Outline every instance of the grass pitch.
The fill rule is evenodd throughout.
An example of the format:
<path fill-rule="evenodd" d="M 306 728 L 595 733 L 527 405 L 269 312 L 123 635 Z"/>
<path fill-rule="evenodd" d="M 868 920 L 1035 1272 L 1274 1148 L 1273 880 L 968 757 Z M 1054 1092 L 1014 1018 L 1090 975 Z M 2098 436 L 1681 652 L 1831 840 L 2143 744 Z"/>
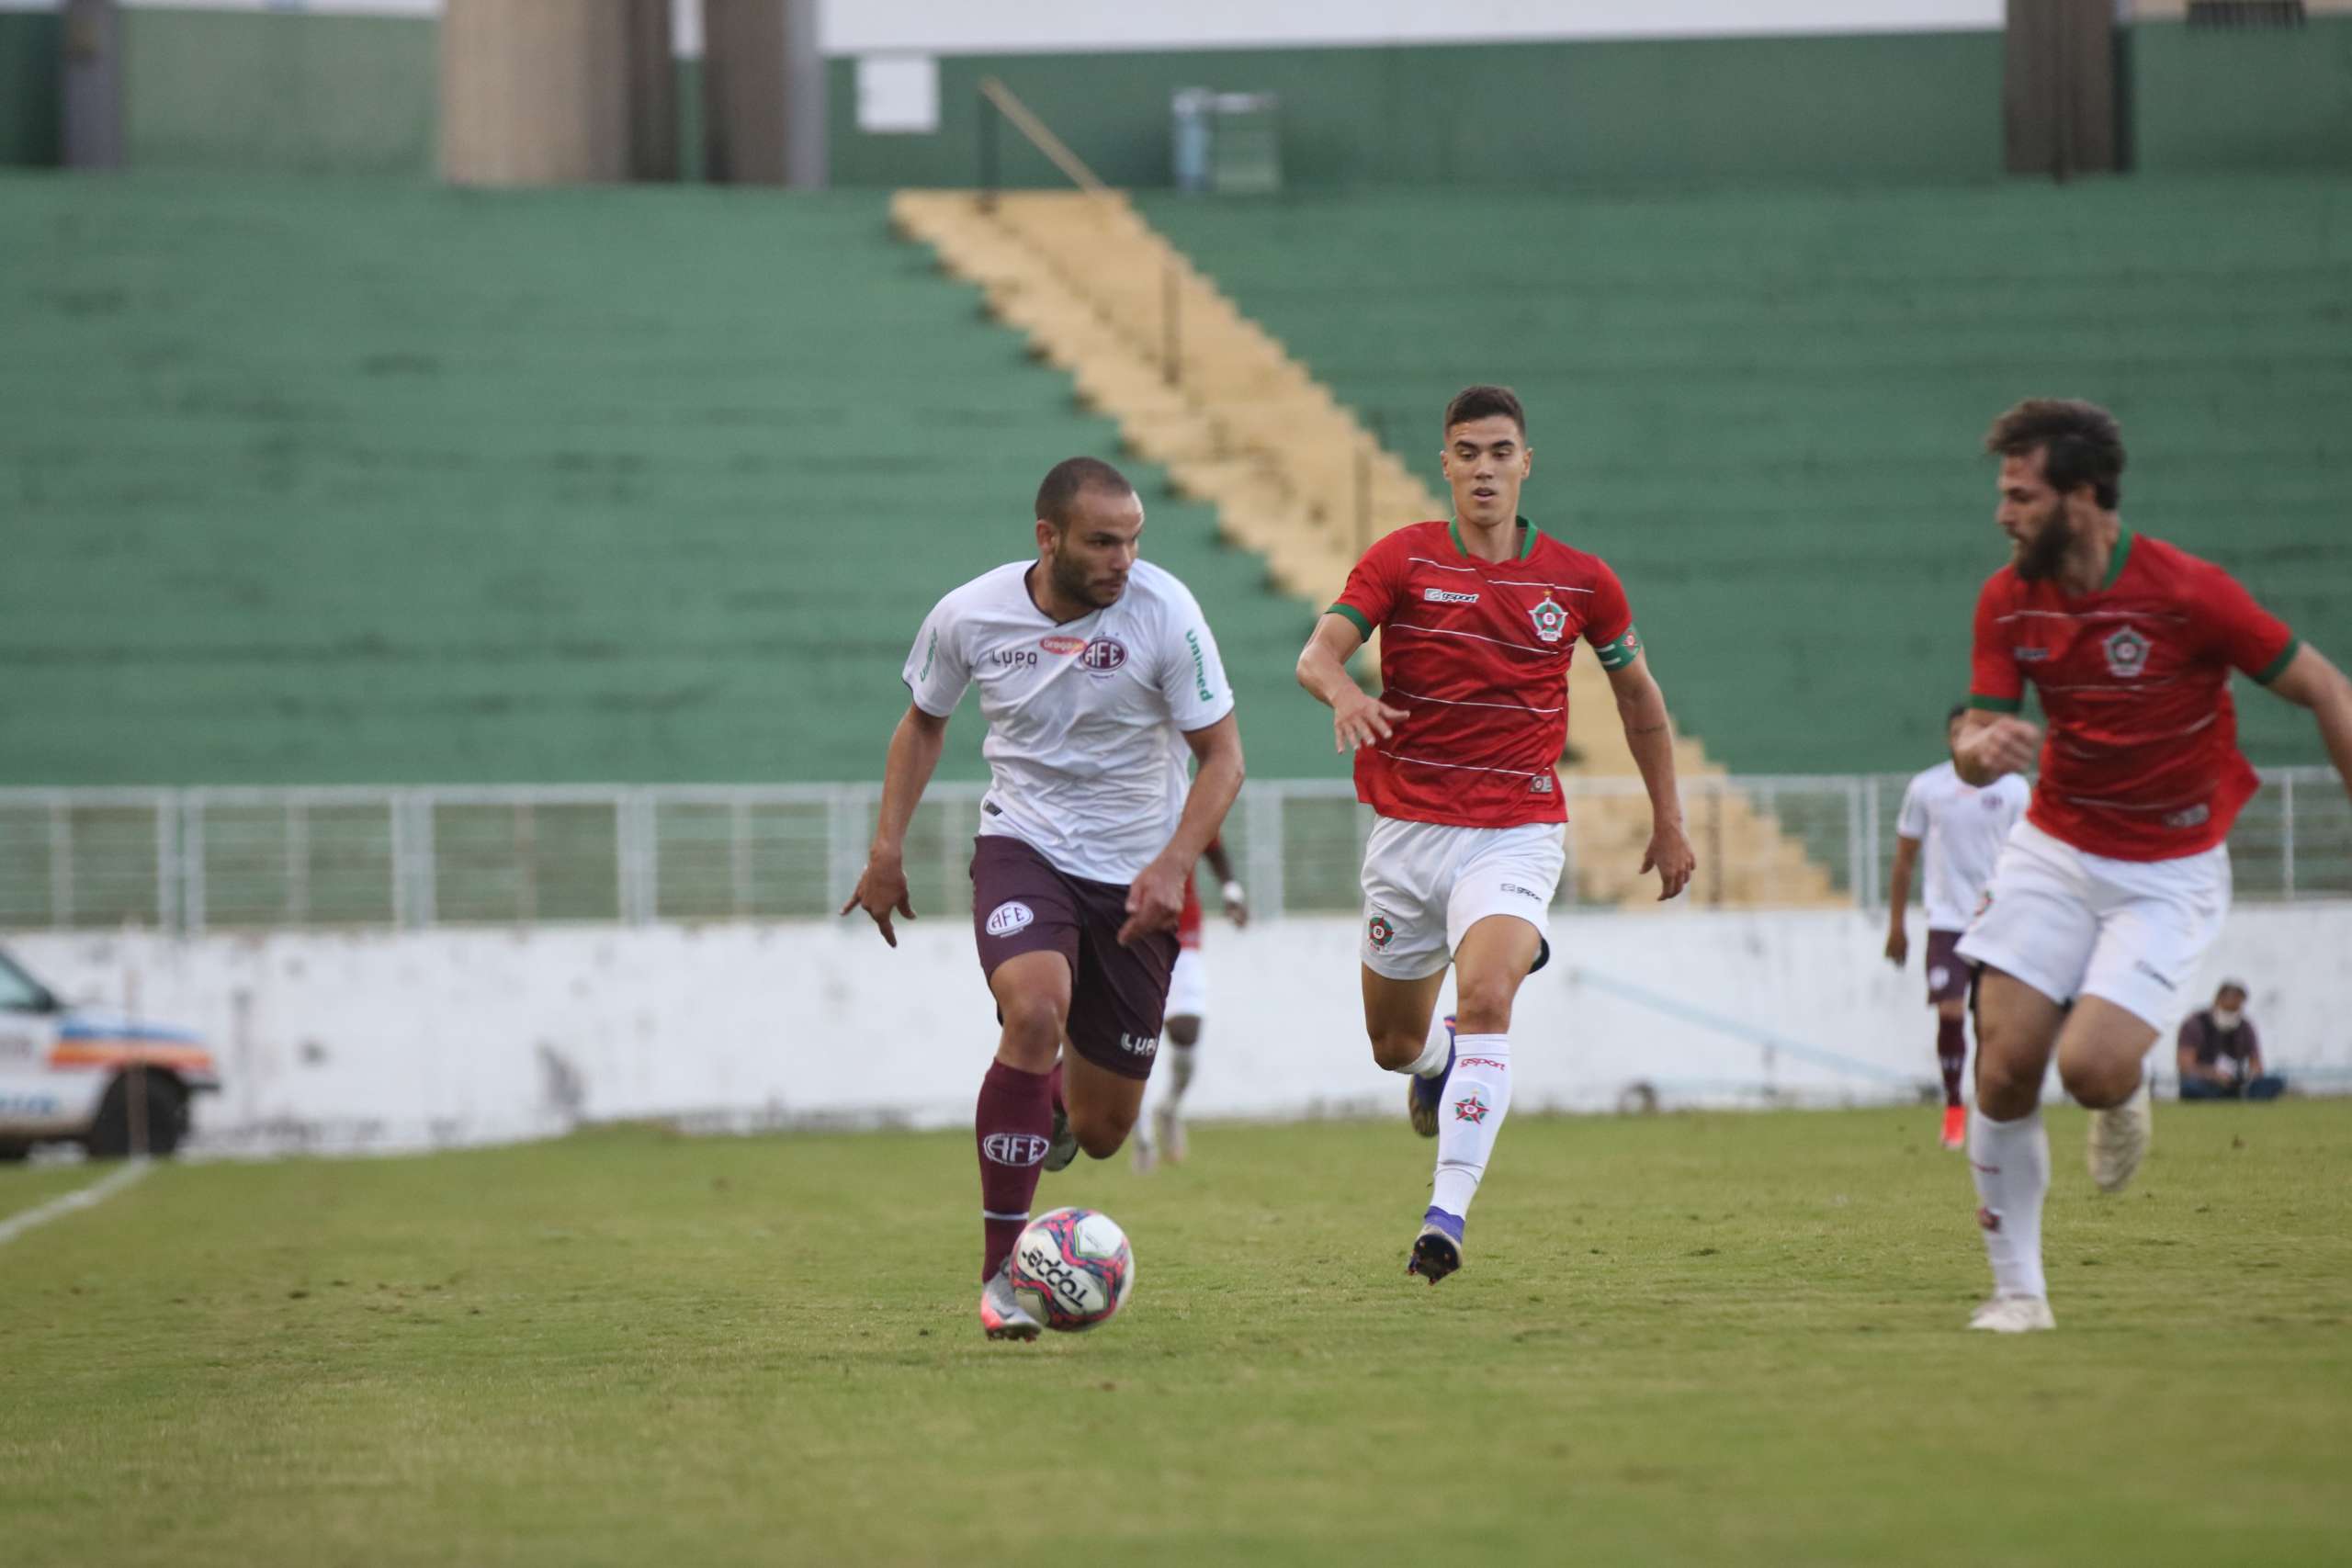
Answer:
<path fill-rule="evenodd" d="M 2132 1193 L 2099 1200 L 2080 1168 L 2081 1115 L 2051 1114 L 2057 1181 L 2047 1223 L 2057 1334 L 2006 1339 L 1961 1330 L 1986 1280 L 1962 1159 L 1934 1147 L 1928 1111 L 1513 1121 L 1472 1224 L 1470 1268 L 1433 1290 L 1401 1273 L 1425 1192 L 1430 1148 L 1396 1123 L 1199 1129 L 1191 1165 L 1140 1179 L 1118 1161 L 1047 1178 L 1040 1200 L 1105 1207 L 1136 1238 L 1140 1281 L 1126 1315 L 1093 1335 L 990 1346 L 976 1324 L 977 1198 L 969 1134 L 694 1140 L 623 1128 L 536 1146 L 393 1160 L 175 1167 L 0 1248 L 0 1541 L 11 1561 L 195 1564 L 1007 1562 L 1081 1554 L 1099 1561 L 2073 1563 L 2328 1562 L 2352 1556 L 2352 1104 L 2159 1108 L 2156 1148 Z M 55 1195 L 57 1171 L 0 1170 L 0 1216 Z"/>

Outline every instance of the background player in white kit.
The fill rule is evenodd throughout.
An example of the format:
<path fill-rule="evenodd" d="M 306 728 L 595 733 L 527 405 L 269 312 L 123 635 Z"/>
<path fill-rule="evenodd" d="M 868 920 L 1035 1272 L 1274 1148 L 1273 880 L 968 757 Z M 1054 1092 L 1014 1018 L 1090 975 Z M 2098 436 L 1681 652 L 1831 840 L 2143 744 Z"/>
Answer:
<path fill-rule="evenodd" d="M 901 858 L 907 827 L 941 754 L 947 719 L 969 684 L 978 684 L 990 774 L 972 867 L 974 938 L 1001 1023 L 1000 1044 L 979 1091 L 974 1125 L 983 1201 L 982 1325 L 990 1338 L 1032 1339 L 1042 1326 L 1015 1302 L 1003 1271 L 1044 1168 L 1059 1168 L 1080 1148 L 1096 1159 L 1116 1153 L 1136 1119 L 1160 1034 L 1185 886 L 1243 782 L 1242 750 L 1216 643 L 1193 597 L 1174 576 L 1136 558 L 1144 510 L 1131 485 L 1108 463 L 1072 457 L 1049 471 L 1035 498 L 1035 555 L 994 570 L 948 593 L 927 617 L 903 671 L 912 701 L 893 733 L 870 858 L 843 914 L 862 907 L 894 948 L 893 913 L 913 919 Z"/>
<path fill-rule="evenodd" d="M 1188 879 L 1178 931 L 1180 948 L 1171 976 L 1165 1010 L 1167 1067 L 1159 1099 L 1148 1120 L 1137 1127 L 1132 1139 L 1136 1171 L 1147 1174 L 1160 1163 L 1182 1164 L 1189 1153 L 1182 1101 L 1193 1081 L 1208 1005 L 1209 985 L 1202 950 L 1204 918 L 1195 879 Z M 1247 925 L 1249 918 L 1246 892 L 1220 840 L 1213 840 L 1204 855 L 1219 884 L 1224 914 L 1238 931 Z"/>
<path fill-rule="evenodd" d="M 1937 1052 L 1945 1096 L 1940 1136 L 1944 1148 L 1958 1150 L 1965 1145 L 1966 1117 L 1960 1090 L 1966 1056 L 1965 1011 L 1971 969 L 1958 956 L 1957 945 L 1988 884 L 2000 849 L 2026 807 L 2030 790 L 2023 776 L 2011 773 L 1982 789 L 1964 781 L 1951 759 L 1915 776 L 1906 787 L 1897 821 L 1897 845 L 1890 877 L 1889 927 L 1883 953 L 1899 969 L 1906 963 L 1909 947 L 1906 919 L 1912 873 L 1925 845 L 1925 900 L 1928 932 L 1925 962 L 1928 1002 L 1938 1015 Z M 1955 745 L 1968 709 L 1964 704 L 1953 707 L 1947 718 L 1947 748 Z"/>

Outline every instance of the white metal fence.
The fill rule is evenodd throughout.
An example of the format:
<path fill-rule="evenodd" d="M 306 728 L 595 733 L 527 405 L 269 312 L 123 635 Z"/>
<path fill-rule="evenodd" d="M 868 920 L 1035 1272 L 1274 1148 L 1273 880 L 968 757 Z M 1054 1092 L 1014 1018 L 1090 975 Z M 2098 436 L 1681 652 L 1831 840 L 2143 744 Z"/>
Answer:
<path fill-rule="evenodd" d="M 775 786 L 0 790 L 0 930 L 147 927 L 189 932 L 223 929 L 782 919 L 831 916 L 847 897 L 862 864 L 880 790 L 868 784 Z M 1755 821 L 1800 844 L 1841 901 L 1881 906 L 1904 775 L 1838 775 L 1686 780 L 1685 812 L 1702 865 L 1690 897 L 1702 907 L 1785 903 L 1763 858 Z M 1225 833 L 1260 915 L 1345 912 L 1358 908 L 1357 868 L 1369 818 L 1344 781 L 1251 781 Z M 2328 769 L 2271 770 L 2232 835 L 2237 897 L 2257 900 L 2352 897 L 2352 802 Z M 963 908 L 981 785 L 934 784 L 917 816 L 906 849 L 916 908 L 939 914 Z M 1568 807 L 1640 793 L 1637 779 L 1570 780 Z M 1570 908 L 1583 898 L 1573 865 L 1558 901 Z"/>

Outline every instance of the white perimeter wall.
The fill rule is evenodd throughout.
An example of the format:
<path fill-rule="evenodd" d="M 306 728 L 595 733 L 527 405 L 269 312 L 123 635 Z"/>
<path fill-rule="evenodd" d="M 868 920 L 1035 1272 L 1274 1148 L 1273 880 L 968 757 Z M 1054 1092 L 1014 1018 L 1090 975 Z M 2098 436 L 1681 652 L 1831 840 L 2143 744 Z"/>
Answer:
<path fill-rule="evenodd" d="M 401 1146 L 528 1136 L 589 1118 L 714 1113 L 723 1122 L 876 1117 L 951 1125 L 967 1118 L 995 1032 L 967 923 L 942 917 L 905 931 L 895 953 L 868 931 L 842 924 L 164 939 L 140 935 L 32 935 L 10 948 L 68 998 L 199 1029 L 221 1055 L 228 1090 L 198 1107 L 199 1132 L 227 1145 Z M 1635 1082 L 1653 1085 L 1665 1105 L 1759 1103 L 1768 1093 L 1806 1104 L 1909 1100 L 1934 1074 L 1918 964 L 1899 976 L 1879 958 L 1880 923 L 1862 913 L 1722 914 L 1565 917 L 1554 933 L 1560 958 L 1523 992 L 1515 1055 L 1520 1106 L 1608 1109 Z M 1212 1013 L 1193 1101 L 1200 1114 L 1281 1117 L 1392 1108 L 1396 1081 L 1372 1067 L 1360 1033 L 1353 920 L 1294 919 L 1239 933 L 1211 926 Z M 2239 911 L 2208 970 L 2244 975 L 2274 1065 L 2352 1074 L 2352 903 Z"/>

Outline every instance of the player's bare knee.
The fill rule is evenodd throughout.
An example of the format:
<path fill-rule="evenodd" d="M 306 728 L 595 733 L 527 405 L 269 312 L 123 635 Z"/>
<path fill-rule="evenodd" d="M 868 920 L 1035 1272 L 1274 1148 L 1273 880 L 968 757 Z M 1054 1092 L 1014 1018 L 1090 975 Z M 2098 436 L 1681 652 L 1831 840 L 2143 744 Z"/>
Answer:
<path fill-rule="evenodd" d="M 1058 998 L 1044 993 L 1017 994 L 1001 1004 L 1004 1045 L 1024 1055 L 1043 1055 L 1050 1061 L 1062 1038 L 1066 1012 Z"/>
<path fill-rule="evenodd" d="M 1461 980 L 1456 1009 L 1457 1034 L 1490 1034 L 1509 1032 L 1518 982 L 1516 978 L 1483 977 Z"/>
<path fill-rule="evenodd" d="M 1166 1021 L 1166 1032 L 1169 1042 L 1174 1046 L 1189 1048 L 1196 1044 L 1200 1037 L 1202 1023 L 1197 1016 L 1178 1015 L 1170 1017 Z"/>
<path fill-rule="evenodd" d="M 1385 1070 L 1403 1071 L 1418 1061 L 1428 1047 L 1427 1041 L 1418 1036 L 1391 1032 L 1374 1033 L 1370 1037 L 1374 1062 Z"/>
<path fill-rule="evenodd" d="M 2085 1107 L 2096 1110 L 2110 1109 L 2128 1100 L 2140 1085 L 2141 1068 L 2137 1059 L 2123 1060 L 2109 1058 L 2062 1057 L 2060 1065 L 2061 1084 L 2069 1095 Z"/>
<path fill-rule="evenodd" d="M 1082 1114 L 1073 1112 L 1071 1126 L 1080 1149 L 1091 1159 L 1108 1159 L 1120 1150 L 1132 1128 L 1134 1118 L 1099 1111 Z"/>
<path fill-rule="evenodd" d="M 1988 1047 L 1980 1049 L 1977 1069 L 1976 1092 L 1978 1107 L 1989 1117 L 1997 1121 L 2012 1120 L 2030 1113 L 2038 1102 L 2042 1074 L 2039 1066 L 2025 1060 L 2021 1055 L 1995 1051 Z"/>

